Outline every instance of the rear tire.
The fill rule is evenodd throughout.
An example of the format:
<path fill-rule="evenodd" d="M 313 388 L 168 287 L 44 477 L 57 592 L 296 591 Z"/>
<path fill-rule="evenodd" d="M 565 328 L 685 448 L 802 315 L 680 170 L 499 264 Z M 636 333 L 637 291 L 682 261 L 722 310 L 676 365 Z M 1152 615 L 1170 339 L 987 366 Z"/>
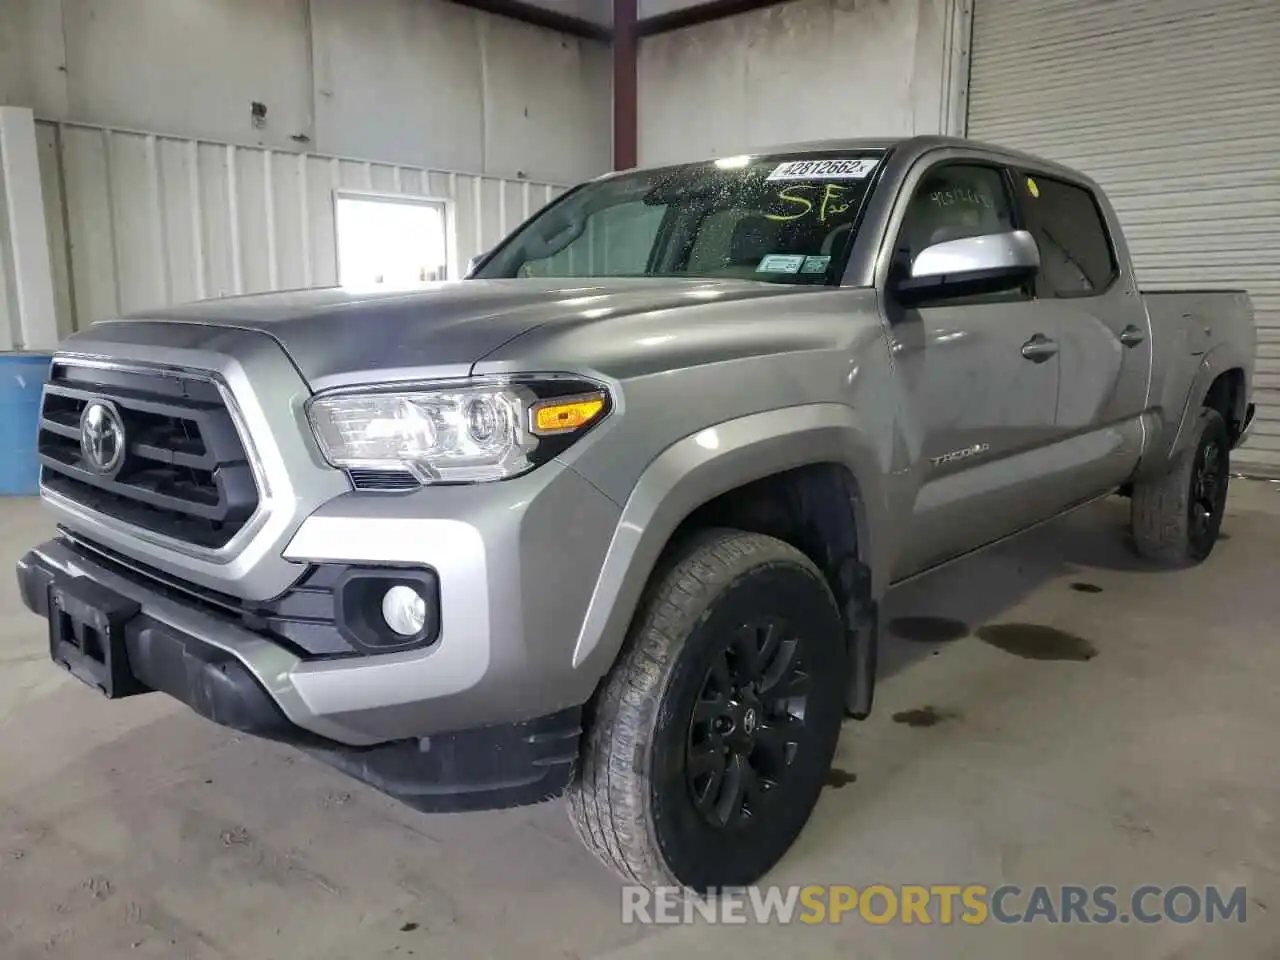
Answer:
<path fill-rule="evenodd" d="M 1135 550 L 1143 557 L 1168 566 L 1181 567 L 1198 564 L 1209 556 L 1218 538 L 1225 510 L 1229 481 L 1230 437 L 1221 414 L 1214 409 L 1203 408 L 1197 420 L 1192 443 L 1166 475 L 1135 483 L 1131 503 L 1131 527 Z"/>
<path fill-rule="evenodd" d="M 786 853 L 807 822 L 821 791 L 839 738 L 846 665 L 843 621 L 823 575 L 809 559 L 785 542 L 757 534 L 713 529 L 678 549 L 671 563 L 658 571 L 622 652 L 592 704 L 578 775 L 569 790 L 569 814 L 582 841 L 623 879 L 651 886 L 677 885 L 699 892 L 754 883 Z"/>

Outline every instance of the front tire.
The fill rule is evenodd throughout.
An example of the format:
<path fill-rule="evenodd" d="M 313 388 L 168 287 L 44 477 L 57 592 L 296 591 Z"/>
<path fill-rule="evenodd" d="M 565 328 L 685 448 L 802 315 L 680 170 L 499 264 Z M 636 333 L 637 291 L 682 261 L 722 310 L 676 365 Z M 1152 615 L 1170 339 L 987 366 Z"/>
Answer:
<path fill-rule="evenodd" d="M 626 880 L 651 886 L 678 885 L 700 892 L 754 883 L 785 854 L 805 825 L 821 792 L 839 737 L 846 666 L 843 621 L 823 575 L 806 556 L 782 541 L 751 533 L 715 529 L 692 539 L 656 576 L 623 651 L 597 695 L 587 729 L 579 772 L 569 791 L 570 815 L 580 838 L 608 866 Z"/>
<path fill-rule="evenodd" d="M 1182 567 L 1200 563 L 1209 556 L 1218 538 L 1225 510 L 1229 481 L 1230 436 L 1224 420 L 1218 410 L 1203 408 L 1197 420 L 1192 443 L 1166 475 L 1135 484 L 1131 501 L 1131 526 L 1134 545 L 1139 555 L 1167 566 Z"/>

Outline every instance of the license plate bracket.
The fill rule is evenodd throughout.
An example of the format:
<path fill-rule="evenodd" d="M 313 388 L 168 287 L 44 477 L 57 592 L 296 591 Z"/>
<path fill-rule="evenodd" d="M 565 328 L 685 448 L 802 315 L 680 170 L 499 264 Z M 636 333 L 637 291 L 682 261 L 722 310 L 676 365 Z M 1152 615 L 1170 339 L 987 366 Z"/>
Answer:
<path fill-rule="evenodd" d="M 53 582 L 49 587 L 48 619 L 50 655 L 54 661 L 68 670 L 73 676 L 104 694 L 108 699 L 117 699 L 146 692 L 146 688 L 133 674 L 130 668 L 126 643 L 126 627 L 140 612 L 139 604 L 91 580 L 75 578 Z"/>

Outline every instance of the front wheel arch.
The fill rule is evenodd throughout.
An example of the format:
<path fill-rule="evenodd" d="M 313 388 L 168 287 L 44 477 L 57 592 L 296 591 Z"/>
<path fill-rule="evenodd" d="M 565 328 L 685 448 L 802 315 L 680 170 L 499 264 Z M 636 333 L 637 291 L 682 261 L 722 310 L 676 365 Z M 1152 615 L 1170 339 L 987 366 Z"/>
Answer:
<path fill-rule="evenodd" d="M 709 529 L 726 528 L 770 536 L 798 549 L 821 570 L 842 614 L 846 630 L 846 646 L 850 673 L 846 693 L 846 711 L 854 718 L 865 719 L 872 709 L 878 657 L 878 628 L 877 605 L 873 595 L 870 564 L 865 559 L 870 553 L 865 504 L 858 481 L 846 467 L 836 463 L 815 463 L 765 477 L 723 493 L 692 511 L 674 532 L 663 555 L 678 549 L 682 542 Z"/>
<path fill-rule="evenodd" d="M 846 405 L 822 403 L 778 409 L 727 421 L 686 436 L 652 460 L 634 486 L 623 508 L 579 632 L 573 655 L 574 669 L 599 679 L 609 671 L 621 648 L 644 594 L 672 543 L 708 505 L 729 500 L 740 492 L 784 474 L 837 477 L 852 494 L 841 494 L 843 503 L 853 499 L 846 519 L 857 553 L 838 576 L 856 587 L 864 617 L 869 617 L 885 565 L 876 561 L 881 551 L 874 532 L 885 529 L 887 511 L 881 478 L 885 473 L 875 446 L 859 427 L 854 411 Z M 862 697 L 864 710 L 870 708 L 868 689 Z"/>

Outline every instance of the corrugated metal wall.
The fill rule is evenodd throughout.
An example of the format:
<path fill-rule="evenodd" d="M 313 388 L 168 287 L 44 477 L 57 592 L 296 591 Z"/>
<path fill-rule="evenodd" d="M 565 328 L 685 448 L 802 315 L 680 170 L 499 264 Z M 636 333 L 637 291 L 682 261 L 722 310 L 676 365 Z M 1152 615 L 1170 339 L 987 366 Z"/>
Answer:
<path fill-rule="evenodd" d="M 563 189 L 554 184 L 492 178 L 399 165 L 186 139 L 79 124 L 40 121 L 37 125 L 42 179 L 54 269 L 59 329 L 64 336 L 96 319 L 195 299 L 336 283 L 337 271 L 333 199 L 335 190 L 435 198 L 448 201 L 453 271 L 461 273 L 470 257 L 488 248 Z"/>
<path fill-rule="evenodd" d="M 1234 458 L 1248 472 L 1280 476 L 1280 161 L 1280 0 L 1125 0 L 976 0 L 972 45 L 969 136 L 1033 151 L 1084 170 L 1104 185 L 1124 224 L 1143 288 L 1229 287 L 1249 289 L 1257 314 L 1259 347 L 1255 394 L 1260 416 L 1249 442 Z"/>

